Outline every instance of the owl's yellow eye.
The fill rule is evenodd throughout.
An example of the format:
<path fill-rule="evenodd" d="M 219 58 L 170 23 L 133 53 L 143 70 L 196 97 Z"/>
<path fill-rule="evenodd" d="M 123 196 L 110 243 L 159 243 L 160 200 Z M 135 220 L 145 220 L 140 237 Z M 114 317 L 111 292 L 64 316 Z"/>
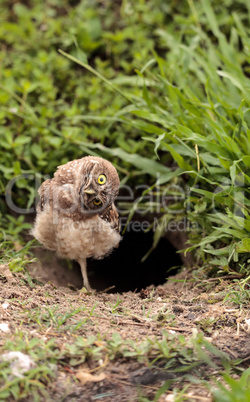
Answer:
<path fill-rule="evenodd" d="M 99 184 L 102 185 L 106 183 L 106 176 L 104 174 L 100 174 L 97 181 L 98 181 Z"/>
<path fill-rule="evenodd" d="M 102 203 L 100 199 L 96 198 L 96 200 L 95 198 L 93 202 L 94 204 L 94 205 L 98 206 L 102 205 Z"/>

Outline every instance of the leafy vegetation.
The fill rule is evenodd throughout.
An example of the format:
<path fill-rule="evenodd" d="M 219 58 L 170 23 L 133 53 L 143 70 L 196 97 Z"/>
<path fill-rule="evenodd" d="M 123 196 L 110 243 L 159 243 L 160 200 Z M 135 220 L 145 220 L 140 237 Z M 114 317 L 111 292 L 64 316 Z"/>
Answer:
<path fill-rule="evenodd" d="M 19 272 L 32 260 L 31 241 L 24 246 L 23 233 L 31 227 L 27 213 L 33 213 L 37 189 L 43 180 L 51 176 L 58 165 L 87 154 L 99 155 L 109 159 L 117 167 L 123 185 L 128 184 L 134 189 L 139 185 L 148 185 L 145 191 L 135 195 L 133 202 L 119 202 L 123 215 L 131 221 L 138 207 L 151 222 L 157 216 L 153 249 L 171 222 L 185 225 L 188 238 L 187 251 L 191 251 L 203 271 L 208 267 L 213 274 L 236 278 L 223 294 L 222 300 L 244 308 L 250 301 L 250 207 L 249 194 L 250 172 L 250 87 L 249 40 L 250 4 L 243 0 L 166 1 L 162 0 L 119 1 L 105 0 L 51 0 L 44 2 L 37 0 L 13 2 L 2 0 L 0 4 L 0 105 L 0 222 L 0 261 L 8 264 L 12 272 Z M 148 340 L 141 345 L 129 339 L 125 342 L 117 333 L 107 340 L 100 336 L 83 339 L 81 331 L 95 312 L 95 306 L 88 310 L 84 307 L 68 308 L 66 312 L 59 311 L 57 305 L 32 308 L 22 314 L 14 337 L 1 348 L 1 352 L 15 350 L 31 354 L 37 366 L 22 378 L 11 378 L 10 365 L 0 360 L 0 399 L 36 396 L 37 388 L 46 397 L 45 387 L 55 376 L 55 368 L 70 363 L 71 368 L 90 358 L 95 362 L 107 355 L 109 360 L 121 358 L 142 361 L 149 365 L 162 360 L 174 369 L 179 361 L 188 370 L 201 363 L 215 367 L 210 355 L 221 359 L 226 367 L 226 359 L 201 336 L 186 339 L 161 332 L 162 340 Z M 228 373 L 216 387 L 214 399 L 220 401 L 249 400 L 249 370 L 236 380 Z M 76 342 L 61 344 L 54 338 L 47 341 L 22 330 L 24 321 L 46 334 L 50 327 L 58 335 L 67 330 Z M 155 314 L 155 320 L 162 325 L 173 325 L 174 316 L 168 312 Z M 199 325 L 210 334 L 214 325 L 213 317 Z M 28 274 L 21 280 L 33 289 L 35 285 Z M 166 382 L 156 395 L 156 401 L 168 388 L 170 383 Z M 114 317 L 121 307 L 119 299 L 111 308 Z M 185 400 L 184 389 L 175 392 L 176 400 Z"/>
<path fill-rule="evenodd" d="M 197 3 L 185 1 L 179 9 L 175 2 L 124 2 L 119 5 L 112 2 L 80 1 L 74 5 L 66 2 L 42 4 L 39 0 L 33 0 L 29 6 L 21 2 L 8 7 L 7 2 L 1 2 L 2 23 L 0 30 L 2 71 L 0 93 L 2 126 L 1 131 L 1 211 L 7 212 L 4 196 L 7 183 L 21 174 L 28 175 L 15 182 L 13 200 L 20 208 L 32 206 L 38 185 L 46 175 L 51 175 L 58 165 L 88 153 L 106 156 L 119 168 L 123 183 L 137 184 L 145 182 L 163 194 L 170 182 L 181 186 L 185 194 L 182 199 L 176 195 L 170 208 L 164 208 L 163 201 L 150 203 L 150 212 L 161 210 L 162 214 L 160 231 L 164 231 L 171 220 L 189 219 L 189 250 L 198 249 L 197 256 L 206 259 L 210 256 L 210 263 L 227 272 L 242 263 L 248 272 L 249 234 L 249 162 L 250 158 L 249 137 L 249 69 L 248 56 L 250 44 L 248 32 L 249 10 L 246 2 L 229 0 L 219 4 L 206 0 Z M 125 213 L 132 213 L 138 204 L 126 205 Z M 2 215 L 3 223 L 8 233 L 9 221 Z M 143 194 L 139 202 L 147 207 Z"/>

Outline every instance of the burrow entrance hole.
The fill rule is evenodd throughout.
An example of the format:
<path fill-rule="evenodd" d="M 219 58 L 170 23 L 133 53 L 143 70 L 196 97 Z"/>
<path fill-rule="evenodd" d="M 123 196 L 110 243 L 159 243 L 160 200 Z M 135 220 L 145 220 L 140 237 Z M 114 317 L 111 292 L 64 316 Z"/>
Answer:
<path fill-rule="evenodd" d="M 111 292 L 118 292 L 139 291 L 150 285 L 158 286 L 165 283 L 168 276 L 175 274 L 182 264 L 181 258 L 176 252 L 176 250 L 167 239 L 161 238 L 157 246 L 142 263 L 142 259 L 148 252 L 151 248 L 153 243 L 153 232 L 131 231 L 125 233 L 118 249 L 115 249 L 109 256 L 102 260 L 88 260 L 88 267 L 89 279 L 92 287 L 100 291 L 115 285 Z"/>
<path fill-rule="evenodd" d="M 183 263 L 177 251 L 166 238 L 161 238 L 157 246 L 142 263 L 142 259 L 148 252 L 152 246 L 153 242 L 153 232 L 133 231 L 127 231 L 124 235 L 119 247 L 113 251 L 110 255 L 101 260 L 88 259 L 87 263 L 88 275 L 91 286 L 98 291 L 102 291 L 112 287 L 109 292 L 113 293 L 120 292 L 139 291 L 151 285 L 157 286 L 166 283 L 168 276 L 175 275 Z M 79 264 L 76 262 L 71 263 L 71 270 L 66 260 L 60 259 L 56 257 L 56 253 L 48 251 L 42 248 L 38 248 L 35 253 L 40 263 L 40 268 L 36 267 L 33 271 L 32 276 L 46 282 L 51 281 L 56 287 L 67 286 L 71 283 L 75 288 L 82 289 L 82 278 Z"/>

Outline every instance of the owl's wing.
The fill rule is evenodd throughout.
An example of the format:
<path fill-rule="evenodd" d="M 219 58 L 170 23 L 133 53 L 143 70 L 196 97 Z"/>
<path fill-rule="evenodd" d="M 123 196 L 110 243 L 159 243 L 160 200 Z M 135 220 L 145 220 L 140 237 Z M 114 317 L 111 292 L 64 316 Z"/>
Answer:
<path fill-rule="evenodd" d="M 38 194 L 40 195 L 40 198 L 38 203 L 36 207 L 37 213 L 43 211 L 46 204 L 49 200 L 49 196 L 52 179 L 48 179 L 42 183 L 38 190 Z"/>
<path fill-rule="evenodd" d="M 76 178 L 82 166 L 82 161 L 80 160 L 73 160 L 63 165 L 57 166 L 57 170 L 54 174 L 54 181 L 57 183 L 62 185 L 67 183 L 71 184 L 75 184 Z"/>
<path fill-rule="evenodd" d="M 106 222 L 110 223 L 110 226 L 119 233 L 120 231 L 120 226 L 119 215 L 114 203 L 112 203 L 110 208 L 102 214 L 99 215 L 101 219 L 105 220 Z"/>
<path fill-rule="evenodd" d="M 38 191 L 40 198 L 36 208 L 38 213 L 42 212 L 46 207 L 51 207 L 56 210 L 57 210 L 65 215 L 73 216 L 77 209 L 77 195 L 73 184 L 68 183 L 64 184 L 61 184 L 55 181 L 55 179 L 48 179 L 42 183 Z"/>
<path fill-rule="evenodd" d="M 38 190 L 39 196 L 40 194 L 40 199 L 38 203 L 36 208 L 38 213 L 44 210 L 44 208 L 51 200 L 53 204 L 53 197 L 57 204 L 59 200 L 63 208 L 64 204 L 67 209 L 72 203 L 71 197 L 68 196 L 67 191 L 62 191 L 62 186 L 65 184 L 69 184 L 72 189 L 75 181 L 75 174 L 80 164 L 78 160 L 73 160 L 64 165 L 58 166 L 53 179 L 49 179 L 43 182 Z M 58 195 L 59 188 L 61 193 Z"/>

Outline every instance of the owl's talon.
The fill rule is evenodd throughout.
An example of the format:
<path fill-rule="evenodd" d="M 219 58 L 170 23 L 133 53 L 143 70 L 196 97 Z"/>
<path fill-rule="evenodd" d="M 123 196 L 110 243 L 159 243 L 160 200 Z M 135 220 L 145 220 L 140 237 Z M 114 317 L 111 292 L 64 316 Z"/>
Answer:
<path fill-rule="evenodd" d="M 91 288 L 92 287 L 87 288 L 83 286 L 80 290 L 80 293 L 83 293 L 88 295 L 92 295 L 96 294 L 96 290 Z"/>

